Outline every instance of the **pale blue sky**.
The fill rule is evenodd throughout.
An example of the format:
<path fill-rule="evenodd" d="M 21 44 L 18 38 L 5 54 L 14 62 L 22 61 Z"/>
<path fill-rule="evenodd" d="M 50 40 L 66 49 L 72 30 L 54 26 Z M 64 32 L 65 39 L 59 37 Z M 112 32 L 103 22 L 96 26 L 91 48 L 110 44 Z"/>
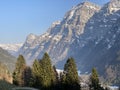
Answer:
<path fill-rule="evenodd" d="M 24 42 L 28 34 L 33 33 L 39 35 L 47 31 L 47 29 L 51 24 L 51 23 L 55 21 L 60 20 L 64 17 L 65 13 L 73 7 L 71 6 L 74 6 L 85 0 L 0 0 L 0 43 L 15 43 Z M 102 5 L 110 0 L 87 0 L 98 4 L 101 5 Z"/>

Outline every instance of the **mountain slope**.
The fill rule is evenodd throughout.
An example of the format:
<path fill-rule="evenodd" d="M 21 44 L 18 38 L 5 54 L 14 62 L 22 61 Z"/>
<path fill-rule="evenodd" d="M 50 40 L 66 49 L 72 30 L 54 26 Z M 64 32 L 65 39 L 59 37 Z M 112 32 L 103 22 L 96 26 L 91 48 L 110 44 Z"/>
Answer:
<path fill-rule="evenodd" d="M 55 64 L 59 61 L 67 59 L 70 55 L 71 56 L 68 51 L 69 51 L 69 48 L 72 43 L 76 38 L 83 33 L 85 25 L 90 18 L 97 12 L 99 11 L 100 7 L 92 3 L 88 2 L 84 2 L 74 7 L 68 12 L 66 14 L 63 20 L 61 21 L 54 22 L 45 34 L 38 36 L 31 34 L 28 36 L 24 44 L 20 50 L 19 50 L 18 54 L 23 54 L 28 61 L 29 63 L 31 59 L 31 63 L 35 58 L 41 58 L 43 54 L 43 53 L 48 52 L 52 59 L 53 64 Z"/>
<path fill-rule="evenodd" d="M 13 71 L 15 66 L 16 58 L 11 55 L 6 51 L 1 48 L 0 49 L 0 63 L 5 64 L 10 72 L 12 72 Z"/>
<path fill-rule="evenodd" d="M 96 61 L 97 57 L 99 60 L 100 61 L 95 64 L 97 64 L 102 63 L 100 59 L 103 58 L 104 52 L 108 51 L 109 48 L 112 47 L 111 45 L 113 44 L 114 47 L 113 39 L 114 41 L 114 38 L 113 38 L 109 40 L 108 37 L 112 37 L 116 35 L 113 35 L 113 33 L 109 35 L 108 34 L 113 27 L 114 29 L 114 24 L 115 26 L 118 21 L 119 21 L 120 15 L 120 9 L 118 6 L 119 10 L 111 13 L 108 12 L 108 8 L 110 10 L 112 9 L 107 6 L 114 4 L 112 3 L 116 3 L 115 2 L 110 2 L 108 3 L 104 6 L 103 6 L 99 12 L 94 14 L 93 17 L 90 18 L 85 27 L 84 34 L 80 35 L 79 38 L 74 41 L 73 45 L 71 45 L 70 52 L 75 51 L 72 56 L 74 56 L 76 59 L 78 63 L 79 68 L 84 68 L 85 71 L 89 69 L 92 69 L 90 68 L 96 65 L 94 65 L 97 60 Z M 116 4 L 120 5 L 120 3 L 118 3 Z M 76 47 L 76 43 L 78 43 L 77 45 Z M 101 42 L 104 41 L 103 43 Z M 109 60 L 104 60 L 107 61 Z M 120 2 L 119 0 L 118 2 Z M 111 41 L 112 39 L 112 43 Z M 102 53 L 99 53 L 100 52 Z"/>
<path fill-rule="evenodd" d="M 6 82 L 12 83 L 12 77 L 10 72 L 9 72 L 7 67 L 2 63 L 0 63 L 0 81 L 3 80 L 8 81 Z"/>

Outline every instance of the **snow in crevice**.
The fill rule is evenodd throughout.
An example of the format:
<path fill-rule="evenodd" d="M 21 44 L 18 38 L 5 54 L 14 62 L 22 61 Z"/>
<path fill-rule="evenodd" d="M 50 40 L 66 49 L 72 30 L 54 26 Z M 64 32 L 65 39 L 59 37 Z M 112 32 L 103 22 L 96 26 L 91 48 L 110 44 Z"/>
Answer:
<path fill-rule="evenodd" d="M 109 49 L 113 46 L 111 44 L 108 44 L 107 49 Z"/>
<path fill-rule="evenodd" d="M 70 19 L 74 16 L 74 14 L 75 10 L 72 10 L 70 13 L 69 17 L 67 18 Z"/>
<path fill-rule="evenodd" d="M 109 20 L 106 19 L 104 19 L 103 22 L 105 23 Z"/>
<path fill-rule="evenodd" d="M 61 40 L 62 36 L 63 35 L 56 35 L 53 37 L 53 41 L 54 40 L 58 42 Z"/>
<path fill-rule="evenodd" d="M 96 41 L 95 44 L 96 45 L 100 42 Z"/>
<path fill-rule="evenodd" d="M 115 14 L 119 17 L 120 17 L 120 14 L 118 13 Z"/>
<path fill-rule="evenodd" d="M 93 26 L 92 26 L 90 27 L 89 28 L 89 29 L 93 29 Z"/>

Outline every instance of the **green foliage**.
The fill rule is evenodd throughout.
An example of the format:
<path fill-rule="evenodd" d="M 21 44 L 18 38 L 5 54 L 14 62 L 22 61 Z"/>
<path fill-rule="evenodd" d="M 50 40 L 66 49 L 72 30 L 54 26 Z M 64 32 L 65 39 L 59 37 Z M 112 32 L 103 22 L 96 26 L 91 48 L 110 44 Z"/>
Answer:
<path fill-rule="evenodd" d="M 101 86 L 99 80 L 98 73 L 96 69 L 94 68 L 93 67 L 92 72 L 90 79 L 91 83 L 90 86 L 90 90 L 104 90 Z"/>
<path fill-rule="evenodd" d="M 34 80 L 31 68 L 30 67 L 26 67 L 23 73 L 24 79 L 24 86 L 32 87 L 34 83 Z"/>
<path fill-rule="evenodd" d="M 64 69 L 64 73 L 61 73 L 60 78 L 58 78 L 58 74 L 56 70 L 55 66 L 52 66 L 50 57 L 49 56 L 46 52 L 43 57 L 40 61 L 36 60 L 33 63 L 32 70 L 31 68 L 26 66 L 25 60 L 23 56 L 21 54 L 18 58 L 16 63 L 16 67 L 13 74 L 13 83 L 16 85 L 21 86 L 25 86 L 39 88 L 41 90 L 80 90 L 79 80 L 77 70 L 77 68 L 73 58 L 69 58 L 66 63 Z"/>
<path fill-rule="evenodd" d="M 45 53 L 43 57 L 40 61 L 36 60 L 34 61 L 32 69 L 35 80 L 35 85 L 34 86 L 38 88 L 43 88 L 41 89 L 45 88 L 44 89 L 53 87 L 55 85 L 56 79 L 56 74 L 54 69 L 53 69 L 49 55 L 46 53 Z"/>
<path fill-rule="evenodd" d="M 24 80 L 23 73 L 26 66 L 26 63 L 24 57 L 21 55 L 19 55 L 19 56 L 16 63 L 15 69 L 13 73 L 13 84 L 20 86 L 24 86 Z"/>
<path fill-rule="evenodd" d="M 15 87 L 15 86 L 3 80 L 0 80 L 0 90 L 13 90 L 11 89 Z"/>
<path fill-rule="evenodd" d="M 56 70 L 56 67 L 54 65 L 53 68 L 54 72 L 53 72 L 55 76 L 55 84 L 59 83 L 58 79 L 59 80 L 58 74 Z"/>
<path fill-rule="evenodd" d="M 37 88 L 40 88 L 41 87 L 42 75 L 42 69 L 40 64 L 38 60 L 35 60 L 32 67 L 32 71 L 34 80 L 35 80 L 33 86 Z"/>
<path fill-rule="evenodd" d="M 67 61 L 67 63 L 65 65 L 64 69 L 66 73 L 66 83 L 71 84 L 75 83 L 79 83 L 78 73 L 77 72 L 77 68 L 73 58 L 69 58 Z"/>
<path fill-rule="evenodd" d="M 94 67 L 92 70 L 91 81 L 93 85 L 99 84 L 99 80 L 97 71 Z"/>
<path fill-rule="evenodd" d="M 54 70 L 51 63 L 51 60 L 48 54 L 46 53 L 45 53 L 41 61 L 39 62 L 42 64 L 40 64 L 42 68 L 42 77 L 41 75 L 42 79 L 42 86 L 46 88 L 47 87 L 51 87 L 53 84 L 54 86 L 54 84 L 56 80 L 56 78 Z"/>
<path fill-rule="evenodd" d="M 79 85 L 79 77 L 78 77 L 77 68 L 75 62 L 73 58 L 69 58 L 67 61 L 64 67 L 64 72 L 65 72 L 65 75 L 63 76 L 63 82 L 65 80 L 65 88 L 66 90 L 80 90 L 80 85 Z M 64 83 L 64 82 L 63 83 Z"/>

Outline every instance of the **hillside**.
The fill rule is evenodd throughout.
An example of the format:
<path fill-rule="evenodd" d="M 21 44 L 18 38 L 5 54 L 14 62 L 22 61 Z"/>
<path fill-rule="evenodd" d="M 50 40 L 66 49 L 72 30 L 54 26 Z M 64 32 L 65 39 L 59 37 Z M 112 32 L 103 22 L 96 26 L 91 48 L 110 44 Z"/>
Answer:
<path fill-rule="evenodd" d="M 8 81 L 6 82 L 12 83 L 12 78 L 11 74 L 8 70 L 8 69 L 4 64 L 0 63 L 0 81 L 3 80 Z"/>
<path fill-rule="evenodd" d="M 0 49 L 0 61 L 1 63 L 6 65 L 9 71 L 12 72 L 13 71 L 15 66 L 16 58 L 11 55 L 6 51 L 1 48 Z"/>

